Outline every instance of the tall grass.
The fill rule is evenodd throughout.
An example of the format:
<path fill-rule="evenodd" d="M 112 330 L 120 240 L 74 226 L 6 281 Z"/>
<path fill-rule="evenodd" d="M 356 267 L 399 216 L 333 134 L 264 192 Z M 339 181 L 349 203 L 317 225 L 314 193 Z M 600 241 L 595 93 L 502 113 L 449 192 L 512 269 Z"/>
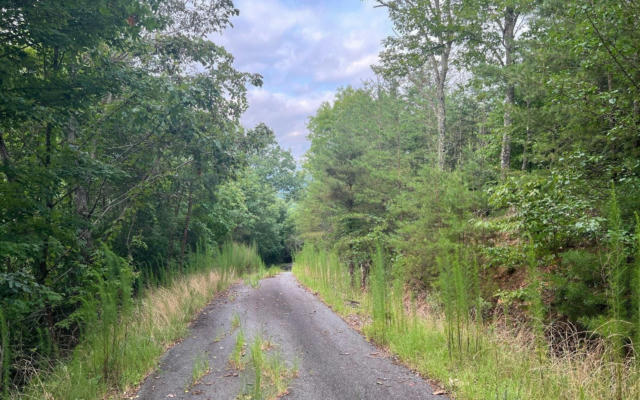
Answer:
<path fill-rule="evenodd" d="M 313 246 L 306 245 L 300 252 L 296 253 L 294 260 L 294 268 L 302 269 L 305 271 L 293 271 L 301 282 L 316 291 L 339 312 L 344 313 L 353 308 L 352 305 L 361 303 L 363 299 L 363 293 L 358 287 L 360 281 L 356 279 L 352 280 L 347 267 L 341 263 L 336 252 L 318 249 Z"/>
<path fill-rule="evenodd" d="M 609 242 L 607 258 L 607 269 L 609 285 L 609 293 L 608 293 L 610 316 L 610 331 L 608 336 L 611 342 L 612 350 L 610 353 L 612 356 L 612 362 L 615 366 L 616 370 L 615 374 L 616 378 L 615 385 L 616 399 L 621 400 L 624 382 L 622 381 L 623 375 L 623 365 L 624 339 L 626 335 L 623 317 L 624 293 L 625 285 L 624 280 L 625 270 L 625 260 L 624 231 L 622 227 L 622 222 L 615 189 L 612 184 L 609 202 L 609 211 L 607 220 L 608 224 L 608 238 Z"/>
<path fill-rule="evenodd" d="M 104 253 L 104 264 L 110 270 L 109 279 L 98 279 L 99 295 L 95 298 L 87 299 L 80 315 L 86 328 L 80 343 L 74 350 L 70 359 L 51 367 L 51 371 L 43 372 L 35 376 L 20 397 L 27 399 L 101 399 L 108 393 L 115 397 L 137 384 L 152 370 L 163 353 L 187 332 L 190 321 L 210 300 L 215 293 L 227 287 L 238 275 L 238 271 L 249 272 L 265 266 L 254 248 L 230 243 L 217 250 L 200 249 L 190 257 L 186 273 L 172 275 L 167 286 L 149 286 L 139 300 L 132 300 L 132 275 L 129 266 L 105 248 Z"/>
<path fill-rule="evenodd" d="M 269 340 L 263 338 L 262 334 L 258 331 L 249 346 L 247 357 L 253 376 L 252 383 L 247 383 L 242 394 L 236 398 L 248 398 L 256 400 L 276 400 L 287 394 L 290 382 L 298 373 L 297 361 L 294 359 L 293 363 L 289 364 L 284 360 L 279 352 L 273 350 L 276 345 Z M 244 357 L 242 362 L 245 363 Z M 250 391 L 248 386 L 251 386 Z"/>
<path fill-rule="evenodd" d="M 4 398 L 8 398 L 9 392 L 9 384 L 10 364 L 9 329 L 2 309 L 0 309 L 0 395 Z"/>
<path fill-rule="evenodd" d="M 442 255 L 437 258 L 437 262 L 439 269 L 439 287 L 444 307 L 445 327 L 447 338 L 447 346 L 450 358 L 462 357 L 473 348 L 477 348 L 476 332 L 472 327 L 471 312 L 475 299 L 475 291 L 477 286 L 473 280 L 477 279 L 469 266 L 474 264 L 468 264 L 466 251 L 451 243 L 442 246 L 445 250 Z"/>
<path fill-rule="evenodd" d="M 532 322 L 532 331 L 535 341 L 536 351 L 541 364 L 548 351 L 544 325 L 545 317 L 545 309 L 542 296 L 543 290 L 542 281 L 538 267 L 538 260 L 536 256 L 536 251 L 534 242 L 530 239 L 527 251 L 527 271 L 529 278 L 529 285 L 527 289 L 527 295 L 530 306 L 530 315 Z M 540 369 L 540 375 L 544 371 Z"/>
<path fill-rule="evenodd" d="M 251 360 L 254 372 L 253 393 L 252 399 L 259 400 L 263 400 L 262 384 L 262 380 L 264 360 L 264 355 L 262 349 L 262 339 L 258 334 L 252 343 L 250 347 Z"/>
<path fill-rule="evenodd" d="M 635 303 L 635 316 L 634 325 L 635 332 L 634 341 L 636 358 L 640 352 L 640 217 L 636 211 L 635 216 L 636 227 L 635 238 L 635 252 L 634 257 L 635 261 L 634 270 L 634 279 L 632 285 L 633 290 L 632 291 L 633 299 Z"/>
<path fill-rule="evenodd" d="M 636 399 L 640 394 L 638 370 L 631 361 L 620 368 L 609 360 L 610 345 L 606 339 L 595 339 L 575 330 L 563 329 L 565 340 L 558 340 L 556 353 L 547 352 L 548 345 L 541 330 L 545 329 L 541 317 L 544 313 L 539 296 L 541 284 L 535 263 L 530 264 L 531 282 L 538 294 L 530 296 L 532 318 L 539 319 L 540 325 L 531 329 L 517 329 L 498 324 L 483 323 L 477 280 L 477 265 L 459 249 L 440 261 L 447 277 L 441 284 L 447 288 L 450 305 L 427 304 L 429 313 L 420 311 L 414 306 L 400 305 L 394 292 L 389 303 L 391 312 L 386 313 L 386 324 L 376 326 L 375 321 L 364 328 L 364 332 L 373 339 L 386 346 L 412 368 L 439 382 L 458 399 L 617 399 L 619 394 L 623 398 Z M 306 247 L 295 258 L 293 272 L 301 282 L 319 294 L 335 310 L 346 316 L 357 312 L 365 322 L 371 317 L 376 307 L 349 308 L 350 299 L 358 298 L 365 304 L 374 304 L 375 287 L 358 294 L 348 293 L 348 266 L 336 263 L 337 256 L 328 252 Z M 380 341 L 377 329 L 384 329 L 384 342 Z M 371 285 L 376 285 L 375 262 Z M 327 280 L 332 275 L 342 279 L 331 282 Z M 466 338 L 478 340 L 467 345 Z M 625 382 L 618 393 L 618 382 Z M 561 331 L 550 334 L 557 337 Z M 541 347 L 546 349 L 541 357 Z"/>
<path fill-rule="evenodd" d="M 373 268 L 370 283 L 371 288 L 370 293 L 371 294 L 372 314 L 373 319 L 371 332 L 375 339 L 381 343 L 386 343 L 386 336 L 388 329 L 388 317 L 390 317 L 388 307 L 387 279 L 385 271 L 384 260 L 381 247 L 378 244 L 373 263 Z"/>

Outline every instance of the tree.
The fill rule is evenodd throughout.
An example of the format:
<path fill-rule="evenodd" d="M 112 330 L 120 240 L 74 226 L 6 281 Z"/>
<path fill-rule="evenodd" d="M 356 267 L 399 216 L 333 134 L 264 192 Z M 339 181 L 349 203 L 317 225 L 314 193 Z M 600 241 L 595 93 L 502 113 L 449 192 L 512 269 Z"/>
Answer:
<path fill-rule="evenodd" d="M 514 66 L 519 60 L 519 38 L 526 27 L 525 23 L 529 13 L 533 8 L 533 2 L 529 0 L 519 0 L 491 1 L 482 0 L 475 2 L 466 2 L 467 12 L 473 19 L 473 34 L 469 36 L 469 41 L 465 47 L 466 55 L 479 77 L 485 76 L 494 78 L 486 82 L 490 85 L 496 82 L 502 86 L 504 93 L 504 107 L 502 137 L 500 159 L 500 167 L 503 172 L 510 168 L 511 156 L 511 137 L 516 92 L 514 74 Z"/>
<path fill-rule="evenodd" d="M 464 29 L 465 22 L 460 13 L 460 8 L 463 2 L 456 0 L 394 0 L 390 1 L 376 0 L 377 6 L 387 8 L 398 37 L 388 37 L 384 43 L 385 49 L 381 55 L 383 66 L 393 75 L 412 76 L 423 76 L 426 72 L 435 84 L 435 97 L 434 106 L 437 122 L 437 164 L 441 171 L 445 167 L 447 121 L 446 116 L 446 95 L 447 81 L 451 62 L 457 46 L 465 36 Z"/>

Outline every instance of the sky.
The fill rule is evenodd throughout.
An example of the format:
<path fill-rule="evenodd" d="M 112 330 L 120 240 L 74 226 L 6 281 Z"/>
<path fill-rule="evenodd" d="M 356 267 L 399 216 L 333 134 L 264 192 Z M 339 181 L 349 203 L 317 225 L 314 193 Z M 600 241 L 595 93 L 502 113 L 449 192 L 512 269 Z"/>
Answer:
<path fill-rule="evenodd" d="M 374 8 L 371 0 L 238 0 L 233 3 L 240 11 L 240 15 L 232 20 L 234 27 L 228 29 L 220 36 L 210 38 L 225 47 L 235 58 L 235 67 L 242 72 L 260 73 L 264 79 L 263 87 L 250 89 L 248 93 L 249 108 L 242 119 L 243 126 L 250 129 L 262 121 L 273 129 L 281 146 L 291 151 L 296 159 L 301 159 L 309 146 L 306 127 L 308 120 L 323 102 L 332 100 L 338 88 L 349 86 L 360 87 L 363 81 L 373 77 L 370 65 L 377 63 L 382 39 L 391 34 L 391 25 L 384 9 Z"/>

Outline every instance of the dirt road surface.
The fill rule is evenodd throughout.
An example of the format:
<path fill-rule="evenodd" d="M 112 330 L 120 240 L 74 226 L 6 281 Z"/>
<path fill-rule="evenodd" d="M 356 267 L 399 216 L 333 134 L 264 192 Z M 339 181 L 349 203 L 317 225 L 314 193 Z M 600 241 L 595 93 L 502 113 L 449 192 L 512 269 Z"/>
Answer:
<path fill-rule="evenodd" d="M 235 285 L 226 296 L 221 296 L 208 305 L 194 323 L 187 337 L 165 354 L 158 370 L 151 374 L 143 384 L 136 398 L 157 400 L 176 399 L 236 399 L 246 388 L 252 371 L 234 371 L 228 361 L 241 328 L 245 334 L 249 343 L 256 333 L 271 341 L 288 366 L 298 366 L 298 376 L 290 382 L 288 392 L 282 399 L 336 400 L 377 399 L 431 399 L 444 400 L 445 396 L 432 395 L 433 390 L 428 383 L 406 368 L 396 364 L 368 342 L 318 299 L 302 287 L 289 271 L 275 277 L 262 280 L 257 288 L 244 285 Z M 211 370 L 194 386 L 190 387 L 195 362 L 207 357 Z M 240 327 L 236 327 L 232 321 L 240 319 Z"/>

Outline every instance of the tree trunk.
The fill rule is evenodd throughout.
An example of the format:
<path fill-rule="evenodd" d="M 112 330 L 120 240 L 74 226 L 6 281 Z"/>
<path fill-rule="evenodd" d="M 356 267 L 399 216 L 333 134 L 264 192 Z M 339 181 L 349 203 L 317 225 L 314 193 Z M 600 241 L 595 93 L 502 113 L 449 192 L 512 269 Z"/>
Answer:
<path fill-rule="evenodd" d="M 12 182 L 14 177 L 12 171 L 11 172 L 10 158 L 6 144 L 3 137 L 3 133 L 0 131 L 0 157 L 2 160 L 5 175 L 6 175 L 8 182 Z"/>
<path fill-rule="evenodd" d="M 187 212 L 186 214 L 185 223 L 181 245 L 180 259 L 179 264 L 181 270 L 184 263 L 184 258 L 187 241 L 188 235 L 188 231 L 192 212 L 193 198 L 193 182 L 189 186 L 188 201 Z"/>
<path fill-rule="evenodd" d="M 361 287 L 363 290 L 366 286 L 366 281 L 369 273 L 370 267 L 369 263 L 365 262 L 360 264 L 362 273 L 361 276 Z"/>
<path fill-rule="evenodd" d="M 438 159 L 437 160 L 439 170 L 444 170 L 445 162 L 445 155 L 446 117 L 446 109 L 444 87 L 444 82 L 438 82 L 437 86 L 436 113 L 438 137 L 437 148 Z"/>
<path fill-rule="evenodd" d="M 530 103 L 531 102 L 527 101 L 527 109 L 526 132 L 526 136 L 523 151 L 521 170 L 526 171 L 528 164 L 528 156 L 527 152 L 530 151 L 529 148 L 531 146 L 531 142 L 530 119 Z"/>
<path fill-rule="evenodd" d="M 512 110 L 514 105 L 515 91 L 514 85 L 510 81 L 510 79 L 507 75 L 506 81 L 504 111 L 504 129 L 502 138 L 501 161 L 501 169 L 503 172 L 509 169 L 511 153 L 511 138 L 512 116 Z M 505 62 L 504 67 L 508 75 L 509 69 L 513 62 L 514 33 L 517 20 L 517 14 L 512 7 L 506 7 L 505 14 L 503 36 L 503 43 L 505 51 Z"/>
<path fill-rule="evenodd" d="M 522 161 L 521 169 L 522 171 L 526 171 L 528 165 L 527 152 L 529 149 L 531 137 L 531 134 L 529 124 L 527 124 L 526 129 L 526 139 L 524 145 Z"/>
<path fill-rule="evenodd" d="M 195 183 L 195 180 L 190 182 L 189 188 L 188 199 L 187 212 L 185 220 L 185 223 L 181 245 L 180 261 L 179 262 L 180 268 L 182 268 L 184 263 L 184 258 L 186 247 L 191 216 L 192 216 L 193 200 L 193 187 Z M 197 171 L 197 179 L 201 176 L 202 170 L 200 166 L 198 166 Z"/>
<path fill-rule="evenodd" d="M 350 283 L 352 287 L 356 287 L 355 286 L 354 278 L 355 266 L 353 261 L 350 261 L 348 266 L 350 278 Z"/>

